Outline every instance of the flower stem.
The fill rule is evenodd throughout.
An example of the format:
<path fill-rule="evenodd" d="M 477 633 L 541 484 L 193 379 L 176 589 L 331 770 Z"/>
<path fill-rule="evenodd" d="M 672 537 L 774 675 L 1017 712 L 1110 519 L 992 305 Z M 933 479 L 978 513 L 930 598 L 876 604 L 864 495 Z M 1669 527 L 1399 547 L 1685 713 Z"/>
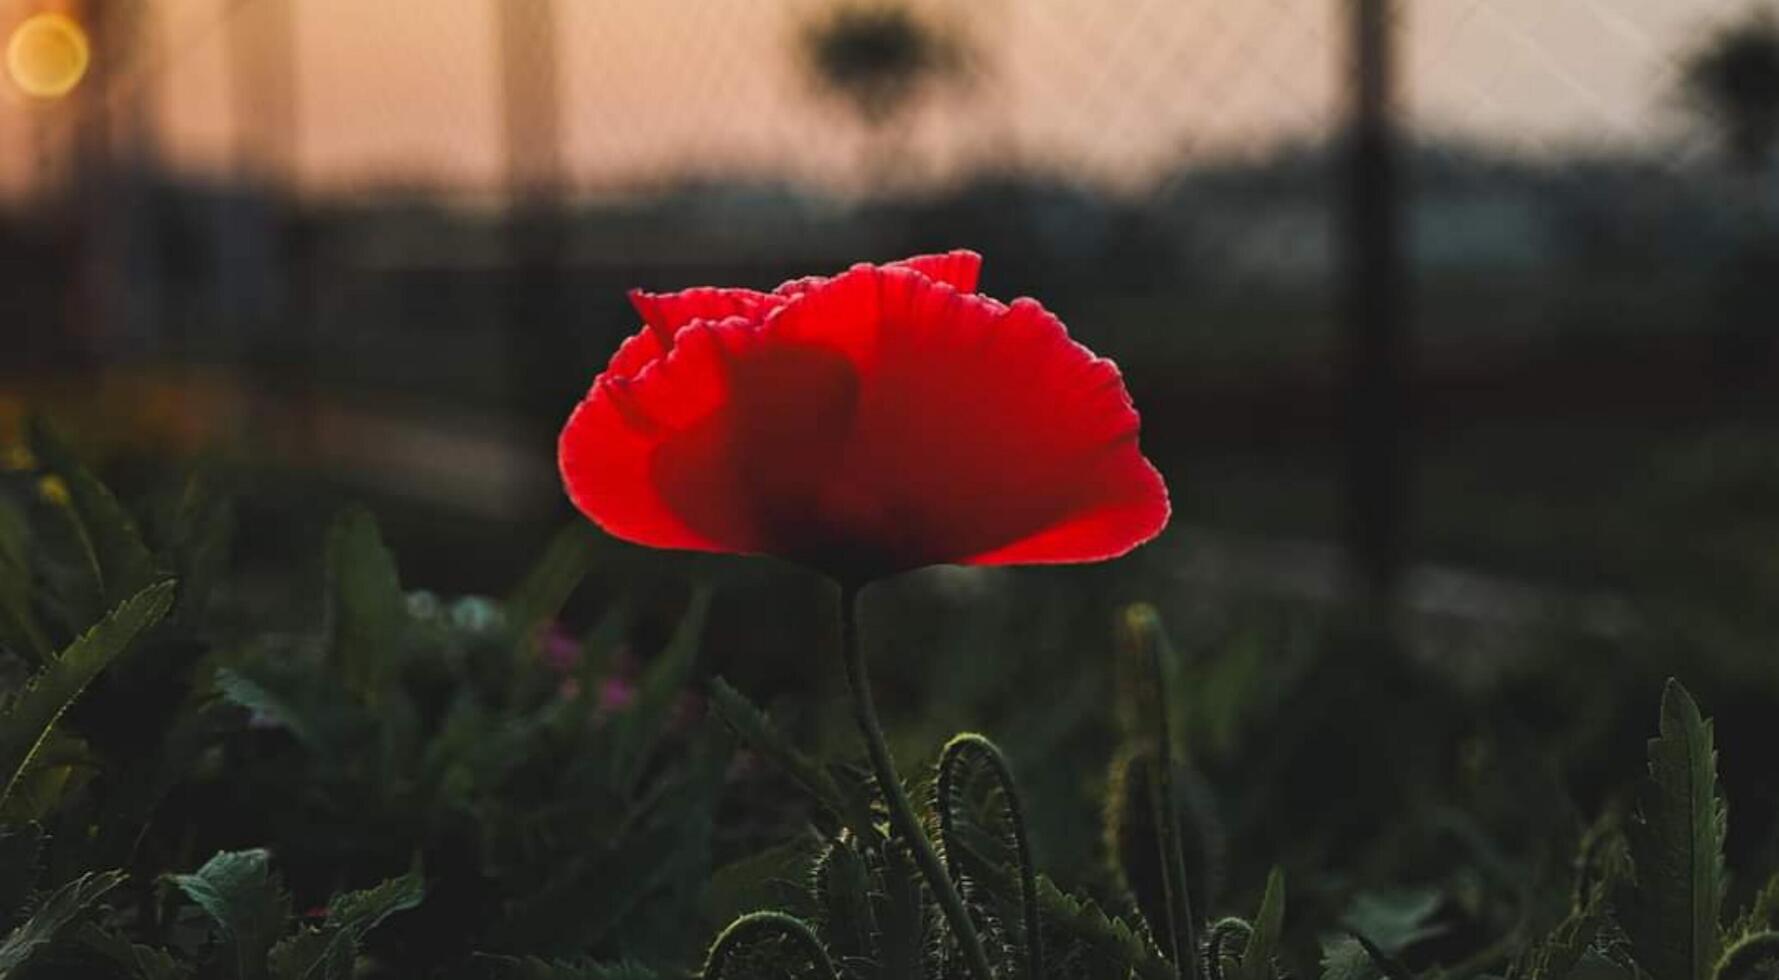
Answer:
<path fill-rule="evenodd" d="M 856 585 L 842 584 L 840 591 L 841 650 L 846 669 L 855 719 L 863 735 L 875 777 L 887 806 L 891 829 L 907 843 L 918 867 L 938 901 L 946 919 L 959 944 L 974 980 L 994 980 L 994 975 L 981 940 L 958 891 L 916 817 L 914 810 L 897 774 L 876 713 L 859 640 L 858 621 L 859 590 Z"/>

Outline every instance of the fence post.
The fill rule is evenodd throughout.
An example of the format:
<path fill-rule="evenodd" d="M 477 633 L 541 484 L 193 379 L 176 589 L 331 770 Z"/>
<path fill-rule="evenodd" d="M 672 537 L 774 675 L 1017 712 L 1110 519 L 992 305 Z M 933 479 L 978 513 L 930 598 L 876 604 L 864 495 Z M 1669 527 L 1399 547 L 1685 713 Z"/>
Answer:
<path fill-rule="evenodd" d="M 1409 339 L 1401 228 L 1403 191 L 1392 97 L 1395 5 L 1388 0 L 1342 0 L 1350 5 L 1350 96 L 1343 235 L 1346 470 L 1345 530 L 1352 574 L 1375 625 L 1384 625 L 1404 564 L 1408 474 L 1407 459 Z"/>
<path fill-rule="evenodd" d="M 506 341 L 510 389 L 506 399 L 518 412 L 523 437 L 545 447 L 552 446 L 555 429 L 572 407 L 580 374 L 571 348 L 565 342 L 571 331 L 564 300 L 563 264 L 567 232 L 561 138 L 559 54 L 555 0 L 496 0 L 503 150 L 508 197 L 506 270 L 501 284 L 507 316 Z"/>

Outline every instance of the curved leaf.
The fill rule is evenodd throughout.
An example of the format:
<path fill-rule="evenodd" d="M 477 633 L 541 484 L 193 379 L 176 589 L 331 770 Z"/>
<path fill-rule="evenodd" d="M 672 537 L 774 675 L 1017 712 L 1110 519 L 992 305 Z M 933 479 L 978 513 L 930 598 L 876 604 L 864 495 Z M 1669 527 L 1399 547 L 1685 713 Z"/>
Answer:
<path fill-rule="evenodd" d="M 38 672 L 8 704 L 0 718 L 0 774 L 6 781 L 0 789 L 0 805 L 4 804 L 18 786 L 19 781 L 61 716 L 94 678 L 126 651 L 137 637 L 165 616 L 173 601 L 175 584 L 168 580 L 148 587 L 125 601 Z"/>
<path fill-rule="evenodd" d="M 1623 922 L 1639 965 L 1655 980 L 1710 980 L 1718 958 L 1719 918 L 1724 889 L 1723 858 L 1726 812 L 1717 794 L 1712 725 L 1703 718 L 1696 703 L 1677 681 L 1669 679 L 1662 698 L 1659 736 L 1649 742 L 1649 777 L 1641 797 L 1638 815 L 1628 829 L 1635 882 L 1622 903 Z"/>
<path fill-rule="evenodd" d="M 48 895 L 29 918 L 12 931 L 0 944 L 0 978 L 8 978 L 102 897 L 124 881 L 127 876 L 118 870 L 98 873 L 90 873 L 64 885 Z"/>

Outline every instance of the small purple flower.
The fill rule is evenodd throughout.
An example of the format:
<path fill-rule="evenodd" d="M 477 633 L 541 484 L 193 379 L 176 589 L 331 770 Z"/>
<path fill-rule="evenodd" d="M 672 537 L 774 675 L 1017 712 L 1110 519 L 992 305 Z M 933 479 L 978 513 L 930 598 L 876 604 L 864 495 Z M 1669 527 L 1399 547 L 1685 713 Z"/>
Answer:
<path fill-rule="evenodd" d="M 614 712 L 626 709 L 634 703 L 638 694 L 636 686 L 627 678 L 615 675 L 606 678 L 600 683 L 598 709 L 602 712 Z"/>
<path fill-rule="evenodd" d="M 558 622 L 553 621 L 541 627 L 538 639 L 539 654 L 544 665 L 556 673 L 565 674 L 572 672 L 578 664 L 582 653 L 580 643 Z"/>

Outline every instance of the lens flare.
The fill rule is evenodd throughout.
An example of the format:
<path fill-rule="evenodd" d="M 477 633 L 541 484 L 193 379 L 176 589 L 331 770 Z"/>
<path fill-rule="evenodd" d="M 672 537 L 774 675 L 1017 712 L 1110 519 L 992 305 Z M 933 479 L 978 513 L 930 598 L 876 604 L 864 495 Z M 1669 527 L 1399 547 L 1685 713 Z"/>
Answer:
<path fill-rule="evenodd" d="M 7 71 L 14 85 L 29 96 L 51 100 L 64 96 L 79 84 L 89 65 L 90 49 L 85 31 L 73 19 L 57 13 L 42 13 L 27 18 L 12 32 L 6 48 Z"/>

